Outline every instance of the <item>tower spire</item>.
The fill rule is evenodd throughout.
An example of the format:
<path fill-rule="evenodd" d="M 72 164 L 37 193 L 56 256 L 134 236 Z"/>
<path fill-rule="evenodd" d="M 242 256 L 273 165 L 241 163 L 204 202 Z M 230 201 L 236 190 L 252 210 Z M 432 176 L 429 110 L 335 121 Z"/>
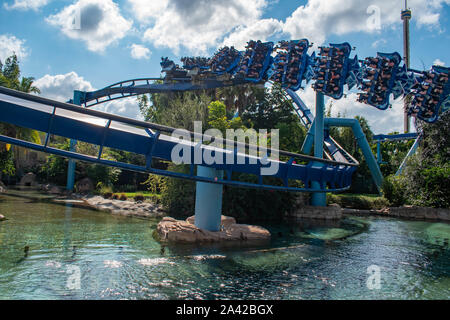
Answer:
<path fill-rule="evenodd" d="M 405 64 L 409 69 L 410 65 L 410 31 L 409 22 L 412 17 L 412 12 L 408 9 L 408 5 L 407 0 L 405 0 L 405 9 L 401 11 L 401 18 L 403 22 L 403 30 L 404 52 L 404 60 Z M 405 133 L 410 133 L 410 118 L 407 113 L 407 104 L 405 100 L 404 128 Z"/>

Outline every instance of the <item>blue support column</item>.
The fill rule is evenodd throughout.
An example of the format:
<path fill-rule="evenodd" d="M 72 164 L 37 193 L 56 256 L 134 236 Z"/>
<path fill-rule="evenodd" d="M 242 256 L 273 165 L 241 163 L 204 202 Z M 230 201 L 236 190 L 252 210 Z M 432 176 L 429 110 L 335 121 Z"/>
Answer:
<path fill-rule="evenodd" d="M 333 118 L 326 118 L 325 121 L 326 126 L 347 127 L 352 128 L 354 135 L 363 154 L 365 158 L 370 171 L 374 181 L 380 194 L 383 181 L 383 176 L 379 166 L 377 160 L 373 154 L 371 148 L 363 131 L 357 119 Z"/>
<path fill-rule="evenodd" d="M 75 178 L 75 174 L 76 164 L 74 160 L 70 159 L 68 165 L 67 185 L 66 188 L 67 190 L 72 191 L 74 190 Z M 76 147 L 77 141 L 71 139 L 70 142 L 70 151 L 72 152 L 76 151 Z"/>
<path fill-rule="evenodd" d="M 214 184 L 201 182 L 197 182 L 196 185 L 195 219 L 195 224 L 198 228 L 214 232 L 220 231 L 222 208 L 222 198 L 223 186 L 218 184 Z M 223 171 L 217 170 L 213 168 L 198 166 L 197 169 L 197 175 L 200 176 L 215 179 L 223 179 Z"/>
<path fill-rule="evenodd" d="M 382 164 L 383 160 L 382 162 L 381 146 L 381 142 L 379 139 L 377 142 L 377 160 L 378 164 Z"/>
<path fill-rule="evenodd" d="M 323 158 L 323 154 L 324 138 L 324 115 L 325 109 L 324 96 L 321 92 L 316 92 L 316 111 L 314 124 L 315 128 L 314 139 L 314 156 L 318 158 Z M 326 193 L 313 193 L 312 195 L 311 204 L 314 206 L 326 206 Z M 312 185 L 313 188 L 320 188 L 320 182 L 313 182 Z M 318 163 L 315 165 L 323 165 Z"/>
<path fill-rule="evenodd" d="M 314 141 L 315 127 L 315 121 L 314 121 L 309 129 L 305 140 L 301 149 L 302 153 L 307 154 L 309 155 L 313 146 Z"/>
<path fill-rule="evenodd" d="M 75 178 L 75 174 L 76 164 L 74 160 L 69 160 L 68 168 L 67 183 L 66 189 L 70 191 L 74 191 Z M 74 91 L 74 95 L 73 104 L 82 106 L 81 105 L 81 98 L 82 92 L 78 91 Z M 77 141 L 71 139 L 70 142 L 70 151 L 72 152 L 76 151 L 76 147 Z"/>
<path fill-rule="evenodd" d="M 415 142 L 405 158 L 402 163 L 395 175 L 396 176 L 400 176 L 403 172 L 406 166 L 408 159 L 414 155 L 416 153 L 420 143 L 422 136 L 419 136 L 415 141 Z"/>

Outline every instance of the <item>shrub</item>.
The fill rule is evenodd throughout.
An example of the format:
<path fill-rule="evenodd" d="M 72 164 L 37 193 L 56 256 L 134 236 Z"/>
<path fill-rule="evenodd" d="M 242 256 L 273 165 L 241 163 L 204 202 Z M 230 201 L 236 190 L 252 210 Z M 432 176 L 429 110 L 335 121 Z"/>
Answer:
<path fill-rule="evenodd" d="M 139 194 L 135 196 L 134 199 L 136 202 L 140 202 L 138 201 L 142 202 L 146 199 L 145 198 L 142 194 Z"/>
<path fill-rule="evenodd" d="M 112 197 L 113 200 L 119 200 L 119 196 L 117 194 L 113 194 Z"/>
<path fill-rule="evenodd" d="M 241 221 L 250 221 L 268 219 L 277 219 L 283 216 L 284 212 L 288 212 L 294 207 L 294 202 L 295 194 L 284 192 L 280 192 L 224 186 L 223 197 L 223 207 L 222 214 L 237 218 Z M 151 175 L 145 183 L 151 192 L 160 191 L 161 198 L 151 197 L 157 203 L 161 203 L 169 215 L 178 218 L 185 218 L 195 213 L 195 182 L 180 179 L 168 178 L 163 178 Z M 236 180 L 257 183 L 257 178 L 251 175 L 235 173 L 232 180 Z M 184 165 L 178 166 L 171 164 L 169 170 L 178 172 L 189 173 L 189 166 Z"/>
<path fill-rule="evenodd" d="M 407 203 L 406 189 L 406 185 L 404 180 L 402 177 L 390 176 L 385 178 L 383 182 L 382 188 L 384 196 L 389 202 L 393 206 L 401 206 Z"/>
<path fill-rule="evenodd" d="M 450 112 L 444 112 L 435 124 L 423 124 L 423 138 L 417 153 L 408 161 L 404 176 L 406 192 L 406 196 L 411 204 L 419 206 L 450 208 L 450 138 Z"/>
<path fill-rule="evenodd" d="M 371 196 L 345 194 L 339 195 L 330 194 L 327 198 L 329 204 L 334 203 L 339 205 L 345 208 L 350 208 L 364 210 L 375 210 L 384 208 L 389 206 L 389 201 L 382 197 L 369 197 Z"/>
<path fill-rule="evenodd" d="M 101 195 L 106 199 L 111 199 L 113 195 L 111 192 L 108 192 Z"/>
<path fill-rule="evenodd" d="M 100 182 L 97 185 L 97 189 L 99 194 L 106 198 L 106 195 L 110 195 L 108 196 L 111 197 L 113 193 L 113 188 L 111 186 L 103 184 L 104 183 Z"/>
<path fill-rule="evenodd" d="M 128 198 L 127 197 L 125 194 L 121 194 L 119 198 L 120 201 L 127 201 Z"/>
<path fill-rule="evenodd" d="M 76 164 L 82 174 L 88 177 L 95 183 L 102 182 L 103 185 L 111 185 L 116 182 L 121 170 L 113 167 L 108 167 L 103 165 L 93 164 L 88 164 L 80 162 Z"/>
<path fill-rule="evenodd" d="M 407 179 L 408 183 L 406 187 L 406 191 L 410 203 L 414 205 L 421 206 L 441 208 L 450 208 L 450 164 L 446 164 L 440 167 L 437 166 L 433 167 L 422 167 L 412 166 L 408 168 L 407 173 L 408 174 Z M 416 171 L 412 171 L 415 167 Z"/>

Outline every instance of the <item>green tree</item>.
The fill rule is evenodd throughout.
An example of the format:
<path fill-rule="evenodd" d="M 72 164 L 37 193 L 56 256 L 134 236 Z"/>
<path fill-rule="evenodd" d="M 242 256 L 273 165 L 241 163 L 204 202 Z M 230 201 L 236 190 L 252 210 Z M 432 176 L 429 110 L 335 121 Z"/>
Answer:
<path fill-rule="evenodd" d="M 414 205 L 446 208 L 450 208 L 450 112 L 445 112 L 435 124 L 423 124 L 423 138 L 419 148 L 416 154 L 408 163 L 403 175 L 405 182 L 405 194 L 408 202 Z"/>
<path fill-rule="evenodd" d="M 14 54 L 5 60 L 5 65 L 0 60 L 0 86 L 1 86 L 28 93 L 40 93 L 39 89 L 33 85 L 34 79 L 33 77 L 21 77 L 21 73 L 19 63 L 17 56 Z M 40 134 L 37 131 L 26 128 L 22 128 L 14 125 L 2 123 L 0 126 L 0 132 L 8 136 L 41 144 Z M 2 164 L 0 172 L 10 175 L 14 174 L 17 164 L 13 165 L 12 164 L 14 157 L 12 155 L 2 155 Z M 4 144 L 0 144 L 0 153 L 15 153 L 17 159 L 20 148 L 12 148 L 8 145 Z"/>

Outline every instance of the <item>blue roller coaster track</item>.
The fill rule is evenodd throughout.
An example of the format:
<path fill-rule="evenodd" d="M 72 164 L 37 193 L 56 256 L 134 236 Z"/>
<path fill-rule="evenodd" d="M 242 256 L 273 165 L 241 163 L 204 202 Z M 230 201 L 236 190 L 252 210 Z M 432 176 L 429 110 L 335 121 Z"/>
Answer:
<path fill-rule="evenodd" d="M 160 175 L 211 183 L 262 189 L 298 192 L 336 192 L 348 189 L 351 184 L 351 177 L 359 163 L 352 164 L 323 159 L 282 151 L 267 150 L 289 158 L 288 162 L 282 162 L 266 157 L 258 158 L 256 165 L 246 152 L 240 153 L 238 147 L 257 148 L 256 146 L 242 145 L 233 141 L 236 150 L 227 150 L 215 148 L 214 152 L 225 157 L 231 153 L 235 160 L 233 164 L 207 164 L 203 158 L 197 165 L 214 168 L 226 172 L 226 178 L 206 178 L 196 174 L 193 155 L 199 144 L 177 139 L 169 136 L 177 129 L 126 118 L 44 98 L 0 87 L 0 104 L 1 110 L 0 121 L 40 131 L 48 134 L 44 144 L 40 145 L 14 138 L 0 135 L 0 141 L 77 160 L 86 161 L 133 171 L 153 173 Z M 181 143 L 191 150 L 192 157 L 190 174 L 186 174 L 153 168 L 152 163 L 153 159 L 172 161 L 172 150 Z M 99 154 L 95 157 L 85 155 L 48 146 L 50 134 L 99 145 Z M 102 159 L 102 152 L 105 147 L 128 151 L 146 156 L 147 166 L 141 166 Z M 270 167 L 273 161 L 277 162 L 279 169 L 272 177 L 278 178 L 281 184 L 267 184 L 261 172 L 261 168 Z M 233 172 L 253 174 L 259 182 L 252 183 L 233 180 Z M 291 181 L 299 181 L 305 186 L 301 188 L 289 186 Z M 319 188 L 312 188 L 312 182 L 319 182 Z M 202 152 L 210 147 L 203 144 L 200 147 Z M 191 137 L 195 139 L 195 134 L 191 132 Z M 238 156 L 245 161 L 238 161 Z"/>
<path fill-rule="evenodd" d="M 345 191 L 350 188 L 352 176 L 359 163 L 329 135 L 329 126 L 351 126 L 366 159 L 377 187 L 381 189 L 382 175 L 358 122 L 354 119 L 323 119 L 323 110 L 318 124 L 309 109 L 295 92 L 310 81 L 315 80 L 313 87 L 319 95 L 340 99 L 344 94 L 344 84 L 350 89 L 356 86 L 360 91 L 359 101 L 385 111 L 390 105 L 390 97 L 413 96 L 409 113 L 429 123 L 436 121 L 442 111 L 448 109 L 450 104 L 450 84 L 448 80 L 450 69 L 436 66 L 426 73 L 400 66 L 401 59 L 398 53 L 379 53 L 374 57 L 358 60 L 357 56 L 350 58 L 352 48 L 348 43 L 332 44 L 328 47 L 320 47 L 320 53 L 308 55 L 309 42 L 305 39 L 294 41 L 283 41 L 277 46 L 270 42 L 250 41 L 244 52 L 238 52 L 233 48 L 224 48 L 218 51 L 212 59 L 181 59 L 186 64 L 181 68 L 168 58 L 164 58 L 160 64 L 166 77 L 136 79 L 119 82 L 94 92 L 74 91 L 74 100 L 64 103 L 0 87 L 0 121 L 44 132 L 47 136 L 44 145 L 39 145 L 11 137 L 0 136 L 0 141 L 70 158 L 130 170 L 210 183 L 262 189 L 320 193 Z M 316 134 L 320 132 L 318 151 L 315 157 L 283 151 L 275 151 L 290 160 L 283 162 L 271 159 L 270 152 L 258 156 L 256 163 L 240 148 L 257 150 L 256 146 L 236 144 L 233 140 L 234 150 L 214 148 L 213 152 L 222 156 L 245 159 L 244 163 L 220 164 L 208 164 L 203 160 L 190 166 L 190 173 L 186 174 L 153 168 L 153 159 L 172 161 L 171 153 L 176 146 L 183 145 L 193 152 L 198 149 L 211 151 L 211 147 L 171 137 L 175 129 L 161 125 L 139 121 L 89 109 L 94 106 L 119 99 L 145 94 L 202 90 L 253 83 L 264 84 L 268 81 L 279 83 L 284 89 L 286 98 L 291 100 L 293 108 L 303 125 L 310 130 L 301 151 L 306 154 L 310 153 Z M 99 155 L 95 157 L 49 147 L 50 135 L 55 135 L 99 145 Z M 101 158 L 105 147 L 128 151 L 146 156 L 146 166 L 111 161 Z M 279 183 L 268 182 L 260 170 L 275 163 L 280 166 L 278 172 L 272 176 L 278 179 Z M 205 177 L 196 173 L 196 165 L 223 171 L 225 176 Z M 233 180 L 234 172 L 253 174 L 258 182 L 252 183 Z M 301 187 L 291 185 L 293 181 L 300 182 Z M 195 134 L 190 132 L 190 139 L 196 139 Z M 327 159 L 321 158 L 323 148 Z"/>

